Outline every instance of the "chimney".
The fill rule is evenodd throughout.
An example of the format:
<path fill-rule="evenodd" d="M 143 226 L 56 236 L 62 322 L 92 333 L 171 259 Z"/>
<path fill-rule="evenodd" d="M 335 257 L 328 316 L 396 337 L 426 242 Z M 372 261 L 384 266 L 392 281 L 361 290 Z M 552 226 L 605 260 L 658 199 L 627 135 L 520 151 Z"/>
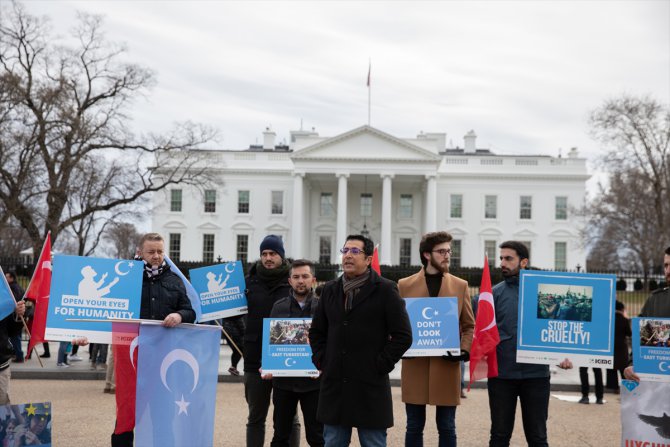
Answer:
<path fill-rule="evenodd" d="M 263 133 L 263 149 L 266 150 L 273 150 L 275 146 L 275 141 L 276 133 L 269 128 L 271 127 L 266 127 L 266 129 Z"/>
<path fill-rule="evenodd" d="M 464 137 L 464 142 L 465 146 L 464 149 L 464 153 L 470 153 L 474 154 L 476 151 L 476 135 L 474 131 L 475 130 L 470 130 Z"/>
<path fill-rule="evenodd" d="M 568 154 L 568 158 L 578 158 L 579 156 L 578 150 L 576 147 L 572 147 L 569 152 Z"/>

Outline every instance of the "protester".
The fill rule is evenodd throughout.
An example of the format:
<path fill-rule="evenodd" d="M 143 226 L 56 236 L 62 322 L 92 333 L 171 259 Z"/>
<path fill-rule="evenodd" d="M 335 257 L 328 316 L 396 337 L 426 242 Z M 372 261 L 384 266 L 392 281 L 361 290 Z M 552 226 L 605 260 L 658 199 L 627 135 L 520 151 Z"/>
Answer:
<path fill-rule="evenodd" d="M 291 378 L 272 378 L 273 392 L 273 407 L 274 434 L 271 447 L 288 447 L 291 431 L 299 402 L 305 425 L 306 440 L 311 447 L 324 447 L 323 426 L 316 418 L 319 396 L 320 378 L 301 378 L 293 377 Z M 295 260 L 292 264 L 289 276 L 289 283 L 292 289 L 287 297 L 281 299 L 275 303 L 270 314 L 270 318 L 312 318 L 318 305 L 318 298 L 314 297 L 312 289 L 315 281 L 313 262 L 305 260 Z"/>
<path fill-rule="evenodd" d="M 291 288 L 288 282 L 290 264 L 285 259 L 285 252 L 282 240 L 278 235 L 267 235 L 260 244 L 260 251 L 261 259 L 252 265 L 246 278 L 246 293 L 248 309 L 244 339 L 244 372 L 245 396 L 249 410 L 246 437 L 246 447 L 262 447 L 265 439 L 265 424 L 270 404 L 272 392 L 272 382 L 262 380 L 259 370 L 261 365 L 263 318 L 268 318 L 275 302 L 289 295 Z M 298 446 L 300 441 L 300 426 L 296 417 L 291 435 L 291 446 Z"/>
<path fill-rule="evenodd" d="M 237 368 L 238 363 L 242 358 L 242 352 L 240 352 L 243 348 L 245 328 L 245 315 L 239 315 L 231 317 L 222 320 L 222 326 L 225 330 L 225 332 L 222 331 L 222 337 L 226 339 L 229 347 L 231 350 L 231 365 L 228 369 L 229 373 L 234 376 L 239 376 L 239 371 Z"/>
<path fill-rule="evenodd" d="M 580 367 L 579 371 L 582 397 L 579 401 L 580 404 L 590 404 L 589 395 L 589 390 L 588 367 Z M 603 400 L 604 390 L 602 372 L 602 368 L 592 368 L 595 380 L 595 386 L 596 404 L 604 404 Z"/>
<path fill-rule="evenodd" d="M 498 377 L 488 379 L 487 383 L 491 418 L 490 447 L 509 446 L 514 426 L 518 398 L 520 400 L 525 437 L 529 446 L 548 446 L 546 424 L 548 416 L 550 385 L 549 365 L 540 365 L 520 363 L 516 362 L 519 289 L 519 271 L 526 268 L 529 263 L 528 248 L 520 241 L 505 241 L 500 246 L 500 256 L 501 268 L 504 280 L 493 287 L 493 294 L 495 313 L 500 339 L 496 352 L 498 363 Z M 572 368 L 572 363 L 567 358 L 558 366 L 564 369 Z"/>
<path fill-rule="evenodd" d="M 6 317 L 0 321 L 0 405 L 6 405 L 10 403 L 9 391 L 10 389 L 10 363 L 11 359 L 14 354 L 14 350 L 10 342 L 10 337 L 15 336 L 20 333 L 23 326 L 20 318 L 25 314 L 25 302 L 22 300 L 16 303 L 16 309 Z"/>
<path fill-rule="evenodd" d="M 144 261 L 144 271 L 142 285 L 140 312 L 140 319 L 162 320 L 163 327 L 174 327 L 181 323 L 194 323 L 196 316 L 186 292 L 185 286 L 177 274 L 171 271 L 165 260 L 164 241 L 163 237 L 157 233 L 146 233 L 139 241 L 135 259 Z M 112 447 L 125 447 L 132 446 L 134 438 L 133 432 L 124 432 L 118 434 L 114 433 L 111 437 Z"/>
<path fill-rule="evenodd" d="M 458 301 L 458 311 L 461 354 L 437 357 L 419 357 L 402 360 L 402 396 L 407 416 L 407 426 L 404 445 L 410 447 L 423 446 L 423 433 L 426 417 L 426 405 L 436 405 L 436 420 L 440 446 L 456 446 L 457 439 L 455 422 L 456 406 L 460 404 L 462 376 L 462 361 L 468 361 L 474 326 L 474 319 L 467 281 L 449 274 L 452 236 L 446 232 L 435 232 L 424 235 L 419 246 L 420 257 L 423 267 L 419 272 L 398 282 L 400 294 L 403 298 L 418 297 L 456 297 Z"/>
<path fill-rule="evenodd" d="M 322 373 L 317 419 L 324 424 L 325 445 L 329 447 L 349 446 L 353 427 L 358 428 L 358 436 L 362 447 L 386 445 L 386 428 L 393 426 L 393 406 L 388 373 L 392 371 L 396 363 L 411 345 L 412 333 L 404 302 L 400 297 L 397 286 L 394 282 L 382 278 L 370 268 L 374 248 L 371 240 L 361 235 L 349 235 L 341 251 L 343 275 L 325 285 L 309 333 L 310 343 L 313 353 L 313 363 Z"/>
<path fill-rule="evenodd" d="M 18 284 L 16 274 L 11 271 L 7 271 L 5 276 L 14 297 L 17 302 L 23 299 L 24 295 L 24 291 L 20 285 Z M 10 341 L 14 349 L 15 355 L 12 362 L 19 363 L 24 363 L 24 354 L 22 348 L 22 331 L 19 331 L 19 333 L 10 337 Z"/>
<path fill-rule="evenodd" d="M 629 365 L 630 359 L 630 352 L 629 339 L 632 335 L 631 322 L 627 315 L 625 305 L 622 301 L 616 300 L 614 342 L 614 359 L 613 370 L 608 370 L 608 376 L 607 383 L 610 384 L 615 393 L 619 394 L 619 374 L 623 379 L 625 368 Z"/>
<path fill-rule="evenodd" d="M 647 317 L 670 318 L 670 287 L 666 286 L 665 288 L 655 290 L 647 299 L 640 312 L 640 317 Z M 670 246 L 665 249 L 663 266 L 666 281 L 666 285 L 670 285 Z M 634 365 L 630 365 L 624 369 L 624 378 L 638 382 L 640 378 L 634 371 Z"/>

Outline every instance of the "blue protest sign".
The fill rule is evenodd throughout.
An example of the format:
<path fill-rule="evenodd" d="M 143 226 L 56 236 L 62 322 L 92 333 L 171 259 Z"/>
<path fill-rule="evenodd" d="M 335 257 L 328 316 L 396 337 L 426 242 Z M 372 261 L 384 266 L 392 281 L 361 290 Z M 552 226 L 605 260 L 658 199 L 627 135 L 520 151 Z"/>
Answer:
<path fill-rule="evenodd" d="M 308 335 L 311 324 L 311 318 L 265 318 L 263 322 L 262 361 L 262 373 L 270 373 L 274 376 L 293 377 L 318 376 L 318 371 L 311 361 L 312 352 L 309 343 Z"/>
<path fill-rule="evenodd" d="M 56 341 L 69 341 L 77 337 L 87 337 L 89 342 L 109 344 L 112 339 L 112 324 L 93 321 L 75 321 L 82 320 L 139 319 L 141 294 L 143 263 L 138 261 L 57 255 L 53 258 L 53 269 L 50 300 L 45 335 L 45 339 Z"/>
<path fill-rule="evenodd" d="M 666 319 L 649 317 L 637 317 L 632 319 L 632 341 L 633 363 L 635 372 L 641 379 L 646 380 L 660 382 L 670 382 L 670 319 Z"/>
<path fill-rule="evenodd" d="M 614 275 L 526 270 L 520 272 L 518 317 L 517 350 L 517 363 L 558 364 L 566 358 L 570 359 L 574 366 L 599 367 L 611 367 L 613 362 L 615 289 L 616 279 Z"/>
<path fill-rule="evenodd" d="M 412 328 L 412 345 L 403 356 L 409 357 L 432 356 L 441 356 L 450 353 L 454 355 L 460 355 L 460 336 L 458 314 L 458 302 L 456 297 L 442 297 L 426 298 L 405 298 L 406 306 Z"/>
<path fill-rule="evenodd" d="M 166 328 L 156 324 L 141 323 L 138 346 L 139 351 L 137 375 L 135 441 L 135 446 L 213 446 L 216 400 L 216 387 L 218 376 L 219 344 L 221 332 L 217 326 L 184 324 L 174 328 Z"/>
<path fill-rule="evenodd" d="M 245 292 L 245 283 L 243 267 L 240 261 L 233 262 L 189 270 L 191 282 L 200 298 L 202 315 L 199 321 L 204 322 L 247 313 L 247 302 Z"/>
<path fill-rule="evenodd" d="M 0 266 L 0 274 L 2 277 L 0 280 L 0 320 L 5 318 L 15 310 L 16 306 L 16 301 L 6 278 L 4 272 Z"/>

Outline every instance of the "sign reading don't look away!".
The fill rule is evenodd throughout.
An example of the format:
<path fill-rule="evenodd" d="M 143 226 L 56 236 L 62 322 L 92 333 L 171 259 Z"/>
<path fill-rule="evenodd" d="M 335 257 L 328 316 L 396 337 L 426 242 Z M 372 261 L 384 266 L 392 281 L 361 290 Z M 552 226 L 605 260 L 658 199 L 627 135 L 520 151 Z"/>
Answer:
<path fill-rule="evenodd" d="M 111 319 L 135 319 L 139 318 L 143 263 L 137 261 L 58 255 L 53 258 L 53 272 L 45 338 L 54 341 L 70 341 L 74 338 L 86 336 L 91 343 L 111 343 L 112 337 L 111 323 L 102 323 Z M 80 320 L 99 320 L 100 322 Z"/>

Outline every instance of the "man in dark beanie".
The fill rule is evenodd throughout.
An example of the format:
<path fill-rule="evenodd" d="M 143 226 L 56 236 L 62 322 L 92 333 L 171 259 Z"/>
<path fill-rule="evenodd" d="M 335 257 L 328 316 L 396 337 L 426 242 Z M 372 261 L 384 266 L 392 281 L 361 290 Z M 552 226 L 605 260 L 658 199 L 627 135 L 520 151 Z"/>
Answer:
<path fill-rule="evenodd" d="M 265 438 L 265 424 L 271 399 L 272 387 L 272 382 L 262 379 L 259 370 L 261 365 L 263 318 L 268 318 L 275 302 L 288 295 L 291 288 L 288 282 L 290 265 L 285 259 L 285 251 L 281 237 L 274 235 L 267 235 L 260 244 L 260 253 L 261 259 L 251 266 L 246 279 L 248 309 L 244 342 L 244 370 L 245 396 L 249 410 L 246 439 L 246 447 L 263 447 Z M 296 418 L 291 435 L 290 445 L 294 447 L 299 445 L 300 435 L 299 423 Z"/>

